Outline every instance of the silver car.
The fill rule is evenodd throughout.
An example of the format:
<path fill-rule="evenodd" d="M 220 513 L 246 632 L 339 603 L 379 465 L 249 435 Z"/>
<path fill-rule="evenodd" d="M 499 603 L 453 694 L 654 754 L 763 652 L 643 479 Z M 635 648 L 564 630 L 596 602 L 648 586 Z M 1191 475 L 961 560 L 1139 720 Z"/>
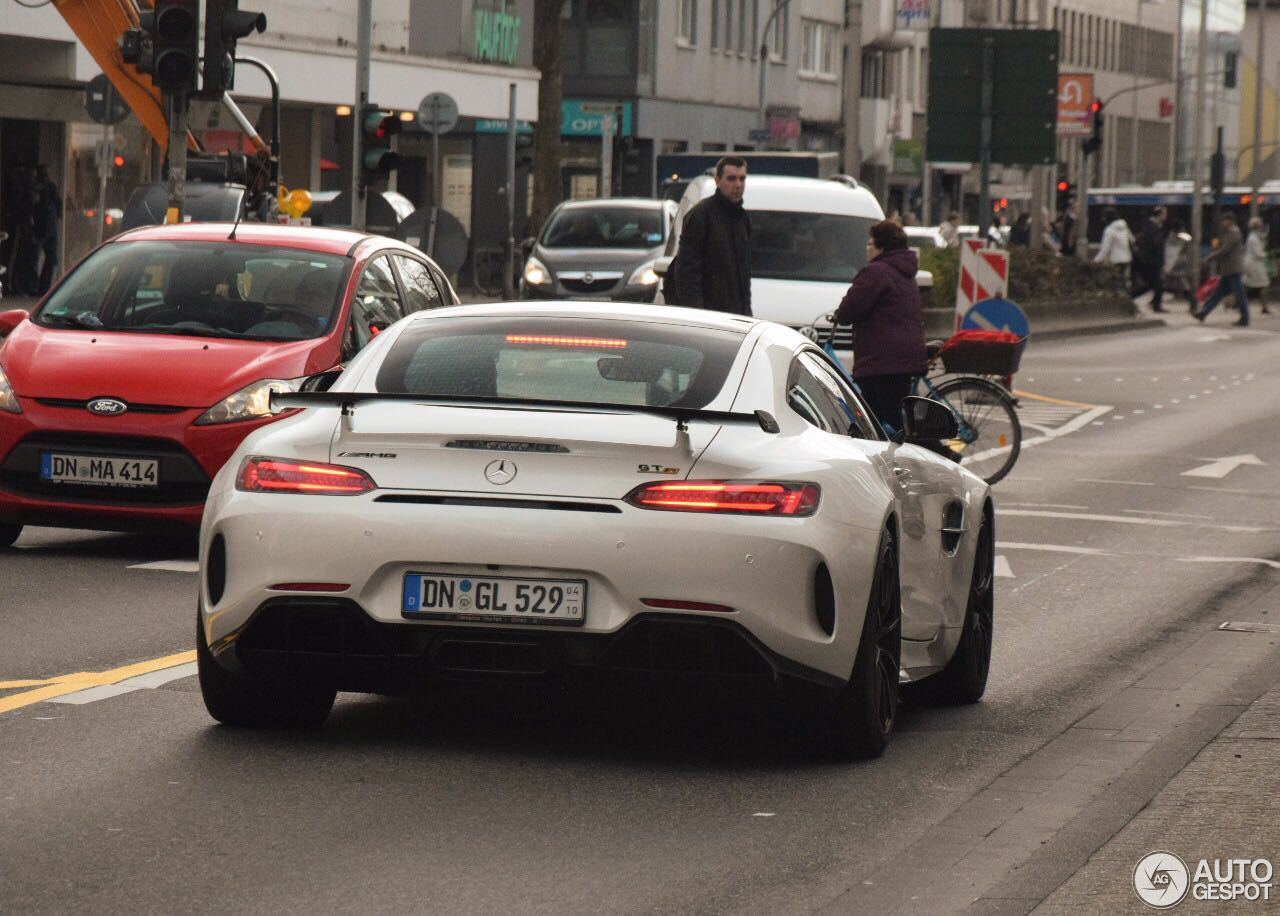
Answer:
<path fill-rule="evenodd" d="M 653 268 L 656 260 L 662 257 L 677 209 L 676 202 L 641 198 L 608 198 L 565 202 L 553 211 L 531 249 L 522 274 L 521 297 L 528 299 L 593 299 L 644 302 L 653 302 L 660 278 Z"/>

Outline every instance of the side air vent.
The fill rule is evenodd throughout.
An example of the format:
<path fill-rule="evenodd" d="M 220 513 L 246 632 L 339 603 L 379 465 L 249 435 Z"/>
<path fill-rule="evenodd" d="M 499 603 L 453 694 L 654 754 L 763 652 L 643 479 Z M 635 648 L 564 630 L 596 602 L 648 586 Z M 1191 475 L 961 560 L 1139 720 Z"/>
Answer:
<path fill-rule="evenodd" d="M 954 556 L 960 544 L 961 539 L 964 533 L 964 508 L 962 503 L 953 502 L 948 504 L 944 512 L 941 532 L 943 549 L 947 556 Z"/>
<path fill-rule="evenodd" d="M 217 534 L 211 542 L 205 568 L 207 593 L 212 606 L 219 603 L 225 592 L 226 580 L 226 547 L 223 535 Z"/>
<path fill-rule="evenodd" d="M 814 592 L 816 619 L 819 625 L 828 636 L 833 636 L 835 627 L 835 613 L 836 609 L 833 583 L 828 569 L 825 564 L 820 564 L 815 572 L 814 585 Z"/>

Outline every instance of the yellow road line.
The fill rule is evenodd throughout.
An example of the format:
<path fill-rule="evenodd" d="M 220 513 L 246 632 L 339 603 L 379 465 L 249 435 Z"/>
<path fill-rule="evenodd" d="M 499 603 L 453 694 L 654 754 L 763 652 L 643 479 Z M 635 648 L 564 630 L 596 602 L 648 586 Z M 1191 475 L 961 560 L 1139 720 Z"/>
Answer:
<path fill-rule="evenodd" d="M 1015 390 L 1012 392 L 1015 397 L 1064 406 L 1076 407 L 1084 409 L 1091 409 L 1099 405 L 1084 403 L 1050 397 L 1031 393 L 1019 390 Z"/>
<path fill-rule="evenodd" d="M 186 651 L 101 672 L 81 672 L 52 678 L 45 681 L 12 681 L 0 682 L 0 689 L 36 686 L 37 688 L 0 698 L 0 714 L 53 698 L 92 687 L 113 684 L 144 674 L 193 662 L 196 656 L 194 651 Z"/>

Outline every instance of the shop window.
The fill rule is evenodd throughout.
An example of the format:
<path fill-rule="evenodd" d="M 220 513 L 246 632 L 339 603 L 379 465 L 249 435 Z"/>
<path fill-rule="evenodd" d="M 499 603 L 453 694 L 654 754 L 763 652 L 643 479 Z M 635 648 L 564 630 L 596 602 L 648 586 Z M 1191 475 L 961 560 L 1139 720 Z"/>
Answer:
<path fill-rule="evenodd" d="M 679 6 L 679 13 L 677 38 L 678 42 L 690 47 L 696 46 L 697 40 L 697 22 L 698 0 L 678 0 Z"/>

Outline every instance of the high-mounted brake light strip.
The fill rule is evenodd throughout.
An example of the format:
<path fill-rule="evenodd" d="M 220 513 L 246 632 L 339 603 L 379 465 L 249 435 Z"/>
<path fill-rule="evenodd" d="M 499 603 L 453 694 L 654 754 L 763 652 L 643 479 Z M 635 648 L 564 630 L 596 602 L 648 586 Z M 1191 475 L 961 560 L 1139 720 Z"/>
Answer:
<path fill-rule="evenodd" d="M 574 347 L 616 349 L 624 349 L 629 345 L 625 339 L 600 338 L 544 335 L 526 335 L 510 334 L 505 337 L 506 343 L 524 345 L 540 345 Z"/>

